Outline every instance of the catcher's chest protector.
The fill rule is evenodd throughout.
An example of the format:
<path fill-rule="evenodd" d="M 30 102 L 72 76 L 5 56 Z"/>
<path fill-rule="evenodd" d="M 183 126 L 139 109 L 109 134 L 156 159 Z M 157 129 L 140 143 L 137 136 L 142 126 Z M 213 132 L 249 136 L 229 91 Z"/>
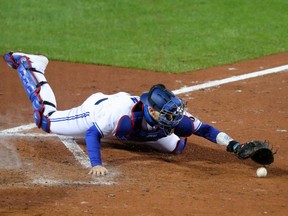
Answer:
<path fill-rule="evenodd" d="M 155 141 L 166 136 L 165 132 L 161 129 L 157 127 L 152 127 L 151 130 L 143 130 L 142 125 L 143 120 L 144 116 L 142 105 L 142 103 L 138 103 L 140 104 L 136 104 L 132 111 L 132 115 L 133 127 L 132 132 L 129 137 L 128 139 L 130 140 L 141 141 Z"/>

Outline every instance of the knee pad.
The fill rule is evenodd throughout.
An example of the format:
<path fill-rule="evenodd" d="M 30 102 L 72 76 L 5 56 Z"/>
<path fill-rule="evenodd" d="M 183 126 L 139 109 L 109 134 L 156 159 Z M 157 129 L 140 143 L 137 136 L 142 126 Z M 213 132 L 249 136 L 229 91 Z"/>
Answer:
<path fill-rule="evenodd" d="M 33 115 L 34 117 L 34 121 L 38 128 L 42 127 L 41 126 L 42 119 L 42 115 L 39 111 L 35 110 L 34 111 Z"/>
<path fill-rule="evenodd" d="M 50 133 L 50 119 L 48 117 L 44 116 L 42 116 L 42 120 L 41 125 L 42 130 L 48 133 Z"/>
<path fill-rule="evenodd" d="M 40 95 L 36 92 L 35 93 L 34 91 L 33 96 L 32 106 L 34 110 L 34 118 L 35 124 L 36 124 L 38 128 L 42 128 L 43 131 L 50 133 L 50 119 L 47 117 L 43 115 L 44 109 L 44 103 L 42 100 Z"/>
<path fill-rule="evenodd" d="M 36 124 L 38 128 L 40 128 L 44 131 L 48 133 L 50 133 L 50 119 L 47 117 L 43 115 L 43 113 L 38 112 L 40 111 L 34 110 L 34 118 L 35 124 Z"/>
<path fill-rule="evenodd" d="M 176 154 L 180 154 L 184 149 L 186 145 L 187 141 L 187 138 L 180 138 L 180 139 L 177 144 L 176 147 L 172 153 Z"/>

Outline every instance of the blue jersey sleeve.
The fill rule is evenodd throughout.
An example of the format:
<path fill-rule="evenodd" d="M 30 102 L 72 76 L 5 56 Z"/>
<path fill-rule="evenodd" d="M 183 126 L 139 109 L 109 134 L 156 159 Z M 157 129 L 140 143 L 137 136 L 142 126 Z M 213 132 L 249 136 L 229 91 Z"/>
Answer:
<path fill-rule="evenodd" d="M 88 154 L 89 158 L 90 158 L 91 166 L 93 167 L 97 165 L 102 165 L 101 154 L 100 149 L 101 147 L 100 140 L 102 136 L 98 129 L 97 129 L 95 125 L 91 126 L 86 132 L 85 137 Z"/>
<path fill-rule="evenodd" d="M 221 132 L 220 131 L 212 126 L 211 125 L 202 123 L 200 127 L 195 133 L 195 135 L 197 135 L 205 138 L 212 142 L 217 143 L 216 140 L 217 135 Z"/>

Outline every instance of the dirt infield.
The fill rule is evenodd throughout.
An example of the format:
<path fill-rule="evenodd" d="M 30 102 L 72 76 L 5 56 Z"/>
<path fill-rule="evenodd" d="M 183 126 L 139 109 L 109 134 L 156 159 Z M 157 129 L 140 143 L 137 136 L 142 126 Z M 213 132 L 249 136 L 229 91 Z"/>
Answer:
<path fill-rule="evenodd" d="M 182 155 L 173 156 L 155 152 L 141 146 L 127 146 L 120 143 L 107 141 L 103 143 L 102 158 L 110 172 L 107 177 L 95 178 L 87 175 L 88 169 L 83 166 L 67 148 L 59 137 L 45 134 L 31 125 L 33 118 L 30 103 L 26 96 L 16 72 L 6 66 L 1 58 L 0 63 L 0 115 L 0 173 L 0 215 L 109 215 L 133 215 L 137 216 L 180 215 L 284 215 L 288 215 L 288 144 L 288 75 L 287 71 L 266 75 L 179 95 L 187 101 L 189 111 L 202 120 L 226 132 L 241 142 L 256 139 L 268 140 L 277 152 L 274 163 L 267 167 L 268 175 L 264 178 L 256 178 L 255 173 L 259 166 L 250 160 L 241 161 L 221 147 L 196 136 L 191 136 L 188 140 L 188 145 Z M 59 109 L 65 109 L 81 104 L 90 94 L 100 91 L 107 93 L 126 91 L 136 95 L 148 90 L 151 85 L 161 82 L 173 90 L 186 86 L 190 86 L 275 67 L 287 64 L 288 52 L 253 60 L 179 75 L 129 69 L 61 62 L 50 62 L 46 71 L 46 76 L 56 95 Z M 70 140 L 86 154 L 84 138 L 78 137 Z"/>

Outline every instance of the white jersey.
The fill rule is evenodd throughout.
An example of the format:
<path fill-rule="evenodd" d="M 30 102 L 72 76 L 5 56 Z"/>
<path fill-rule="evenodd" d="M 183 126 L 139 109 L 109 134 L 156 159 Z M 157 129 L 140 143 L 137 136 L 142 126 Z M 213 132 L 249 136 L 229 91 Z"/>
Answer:
<path fill-rule="evenodd" d="M 53 133 L 65 135 L 85 135 L 85 133 L 91 126 L 95 125 L 101 133 L 103 137 L 113 136 L 119 120 L 123 115 L 131 116 L 131 110 L 135 103 L 139 101 L 139 96 L 132 96 L 129 94 L 124 92 L 120 92 L 112 95 L 108 95 L 101 93 L 95 93 L 85 100 L 83 104 L 77 107 L 68 110 L 62 111 L 57 111 L 53 113 L 50 117 L 51 124 L 50 127 L 51 132 Z"/>

